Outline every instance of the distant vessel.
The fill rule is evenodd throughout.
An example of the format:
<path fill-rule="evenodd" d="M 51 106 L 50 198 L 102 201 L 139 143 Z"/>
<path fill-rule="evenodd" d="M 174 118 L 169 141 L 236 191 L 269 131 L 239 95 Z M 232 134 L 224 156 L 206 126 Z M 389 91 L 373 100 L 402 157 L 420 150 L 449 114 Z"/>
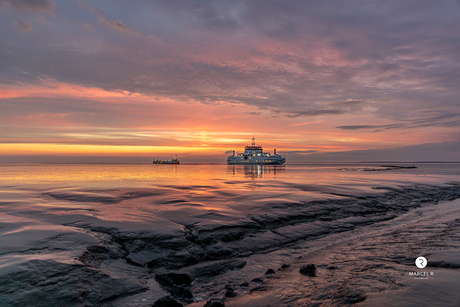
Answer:
<path fill-rule="evenodd" d="M 166 161 L 160 160 L 160 158 L 158 158 L 158 159 L 153 161 L 153 164 L 180 164 L 180 162 L 177 158 L 177 154 L 175 158 L 171 158 L 171 160 L 170 161 Z"/>
<path fill-rule="evenodd" d="M 253 164 L 266 165 L 264 164 L 279 165 L 285 163 L 285 157 L 280 155 L 276 153 L 276 149 L 274 150 L 274 154 L 272 155 L 268 153 L 264 153 L 262 147 L 255 144 L 255 139 L 253 136 L 251 145 L 246 146 L 243 154 L 235 154 L 235 151 L 233 151 L 233 154 L 227 158 L 227 163 L 231 165 L 246 165 Z"/>

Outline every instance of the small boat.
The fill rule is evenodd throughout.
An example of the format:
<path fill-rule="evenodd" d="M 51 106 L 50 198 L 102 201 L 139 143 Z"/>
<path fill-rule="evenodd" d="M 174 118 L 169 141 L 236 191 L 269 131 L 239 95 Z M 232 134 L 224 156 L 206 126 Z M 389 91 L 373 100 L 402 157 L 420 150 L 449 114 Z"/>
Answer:
<path fill-rule="evenodd" d="M 276 149 L 274 150 L 274 154 L 264 153 L 262 147 L 255 144 L 255 139 L 253 136 L 251 145 L 246 146 L 244 153 L 240 154 L 235 154 L 235 151 L 233 151 L 233 154 L 227 158 L 227 163 L 231 165 L 246 165 L 250 164 L 265 165 L 280 165 L 286 162 L 285 157 L 280 155 L 276 153 Z"/>
<path fill-rule="evenodd" d="M 153 161 L 153 164 L 180 164 L 180 162 L 177 158 L 177 154 L 175 158 L 171 158 L 171 160 L 167 161 L 160 160 L 160 158 L 157 159 Z"/>

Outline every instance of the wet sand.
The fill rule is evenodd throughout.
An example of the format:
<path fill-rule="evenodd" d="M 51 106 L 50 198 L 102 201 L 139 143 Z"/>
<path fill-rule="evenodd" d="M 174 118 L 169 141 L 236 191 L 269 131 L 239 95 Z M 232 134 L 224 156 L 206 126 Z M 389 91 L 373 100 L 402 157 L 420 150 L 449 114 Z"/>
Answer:
<path fill-rule="evenodd" d="M 458 288 L 460 281 L 460 200 L 440 204 L 435 207 L 425 207 L 389 222 L 385 222 L 374 225 L 364 233 L 359 231 L 350 233 L 351 238 L 339 243 L 333 244 L 312 252 L 301 252 L 302 247 L 297 248 L 292 252 L 299 255 L 287 268 L 278 270 L 276 275 L 262 276 L 264 291 L 229 300 L 226 306 L 338 306 L 348 305 L 367 306 L 458 306 L 460 302 Z M 299 274 L 299 268 L 308 263 L 316 264 L 317 272 L 315 277 L 310 277 Z M 418 256 L 425 256 L 429 265 L 423 269 L 418 269 L 413 263 Z M 416 271 L 426 272 L 428 277 L 414 277 L 408 273 Z"/>
<path fill-rule="evenodd" d="M 338 306 L 356 304 L 366 306 L 451 306 L 459 303 L 459 279 L 460 185 L 459 166 L 383 166 L 379 165 L 313 166 L 290 166 L 279 168 L 248 168 L 196 165 L 154 169 L 149 165 L 123 166 L 69 166 L 35 167 L 35 176 L 24 166 L 1 167 L 4 175 L 0 187 L 0 300 L 7 306 L 63 306 L 149 306 L 167 294 L 184 305 L 201 306 L 212 297 L 224 299 L 226 306 Z M 299 274 L 300 267 L 311 263 L 317 267 L 316 277 Z M 424 269 L 418 269 L 413 263 L 418 256 L 425 256 L 430 264 Z M 434 272 L 426 279 L 416 279 L 408 274 L 414 271 Z"/>

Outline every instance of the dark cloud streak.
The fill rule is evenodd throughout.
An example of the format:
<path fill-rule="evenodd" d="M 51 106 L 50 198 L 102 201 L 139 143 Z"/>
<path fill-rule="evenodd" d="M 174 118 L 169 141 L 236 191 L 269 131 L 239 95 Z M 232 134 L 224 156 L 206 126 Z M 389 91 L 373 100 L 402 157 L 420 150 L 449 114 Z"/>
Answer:
<path fill-rule="evenodd" d="M 378 129 L 373 132 L 378 132 L 391 129 L 396 129 L 400 128 L 405 129 L 413 129 L 423 127 L 456 127 L 460 126 L 460 119 L 456 120 L 449 120 L 460 117 L 460 113 L 455 113 L 453 114 L 445 114 L 438 116 L 428 118 L 424 118 L 411 121 L 407 121 L 403 123 L 383 125 L 359 125 L 339 126 L 335 127 L 338 129 L 347 130 L 373 129 Z"/>
<path fill-rule="evenodd" d="M 16 19 L 14 23 L 17 28 L 22 31 L 27 32 L 33 30 L 33 26 L 29 23 L 28 22 L 24 22 L 18 19 Z"/>
<path fill-rule="evenodd" d="M 318 109 L 311 109 L 311 110 L 295 112 L 290 113 L 286 114 L 286 116 L 292 118 L 304 116 L 311 116 L 330 115 L 334 115 L 346 113 L 342 110 L 338 110 Z"/>
<path fill-rule="evenodd" d="M 52 13 L 55 6 L 55 2 L 51 0 L 0 0 L 0 8 L 4 7 L 11 8 L 19 12 L 23 12 L 30 11 L 38 13 Z"/>
<path fill-rule="evenodd" d="M 112 19 L 107 16 L 101 8 L 97 7 L 86 2 L 81 1 L 81 4 L 90 8 L 90 10 L 98 16 L 98 21 L 105 24 L 109 26 L 115 30 L 122 33 L 133 34 L 139 36 L 141 36 L 141 34 L 132 29 L 129 29 L 121 20 L 117 19 Z"/>

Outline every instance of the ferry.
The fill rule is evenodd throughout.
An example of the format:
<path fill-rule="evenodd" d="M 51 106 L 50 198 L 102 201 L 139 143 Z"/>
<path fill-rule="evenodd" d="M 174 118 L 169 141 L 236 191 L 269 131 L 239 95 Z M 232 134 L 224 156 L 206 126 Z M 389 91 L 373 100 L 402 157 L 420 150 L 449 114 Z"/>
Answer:
<path fill-rule="evenodd" d="M 180 164 L 180 162 L 177 158 L 177 154 L 175 158 L 171 158 L 171 160 L 170 161 L 166 161 L 160 160 L 160 158 L 157 159 L 153 161 L 153 164 Z"/>
<path fill-rule="evenodd" d="M 241 153 L 235 154 L 235 151 L 233 151 L 233 154 L 227 158 L 227 163 L 231 165 L 249 165 L 253 164 L 264 165 L 280 165 L 286 162 L 285 157 L 280 155 L 276 153 L 276 149 L 274 149 L 274 154 L 272 155 L 268 153 L 264 153 L 262 147 L 255 144 L 255 139 L 253 136 L 251 145 L 246 146 L 244 153 L 240 154 Z"/>

